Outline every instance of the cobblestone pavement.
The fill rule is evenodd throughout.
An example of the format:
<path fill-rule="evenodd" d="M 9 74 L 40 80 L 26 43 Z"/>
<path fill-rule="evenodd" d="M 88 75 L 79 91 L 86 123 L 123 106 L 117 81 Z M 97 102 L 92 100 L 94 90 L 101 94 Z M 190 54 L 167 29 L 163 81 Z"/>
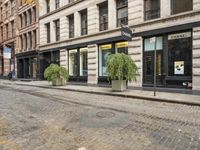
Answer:
<path fill-rule="evenodd" d="M 7 85 L 5 86 L 0 86 L 0 150 L 54 150 L 84 150 L 85 147 L 88 150 L 200 150 L 200 107 L 175 104 L 153 102 L 142 100 L 124 98 L 100 95 L 87 94 L 81 93 L 30 87 Z"/>

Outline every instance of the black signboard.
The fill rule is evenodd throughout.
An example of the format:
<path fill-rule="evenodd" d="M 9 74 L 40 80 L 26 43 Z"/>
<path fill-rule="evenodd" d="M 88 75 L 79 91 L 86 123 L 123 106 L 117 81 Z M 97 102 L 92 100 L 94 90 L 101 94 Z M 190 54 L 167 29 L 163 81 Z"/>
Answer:
<path fill-rule="evenodd" d="M 121 26 L 121 35 L 124 40 L 128 41 L 132 41 L 132 30 L 127 26 Z"/>

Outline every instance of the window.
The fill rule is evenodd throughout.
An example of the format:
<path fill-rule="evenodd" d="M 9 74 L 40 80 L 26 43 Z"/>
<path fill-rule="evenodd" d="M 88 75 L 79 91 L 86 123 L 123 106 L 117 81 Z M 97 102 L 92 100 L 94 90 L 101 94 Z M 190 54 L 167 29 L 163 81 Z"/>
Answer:
<path fill-rule="evenodd" d="M 55 0 L 55 7 L 57 10 L 60 6 L 60 0 Z"/>
<path fill-rule="evenodd" d="M 75 1 L 76 0 L 69 0 L 69 3 L 71 3 Z"/>
<path fill-rule="evenodd" d="M 87 76 L 88 74 L 88 54 L 87 50 L 89 49 L 85 48 L 80 48 L 80 76 Z"/>
<path fill-rule="evenodd" d="M 27 15 L 25 11 L 24 16 L 24 26 L 27 26 Z"/>
<path fill-rule="evenodd" d="M 36 7 L 34 7 L 32 8 L 33 16 L 33 21 L 36 22 L 37 15 L 36 11 Z"/>
<path fill-rule="evenodd" d="M 172 76 L 192 76 L 192 33 L 190 32 L 183 32 L 185 33 L 172 34 L 168 36 L 168 44 L 169 54 L 168 60 L 169 64 L 168 65 L 169 75 Z"/>
<path fill-rule="evenodd" d="M 47 43 L 50 43 L 51 40 L 50 35 L 50 23 L 47 23 L 46 26 L 47 39 Z"/>
<path fill-rule="evenodd" d="M 23 25 L 23 22 L 22 15 L 19 16 L 20 20 L 19 18 L 20 22 L 20 26 L 22 29 Z"/>
<path fill-rule="evenodd" d="M 61 21 L 57 20 L 53 22 L 55 23 L 55 29 L 56 41 L 59 41 L 60 39 L 60 22 Z"/>
<path fill-rule="evenodd" d="M 145 13 L 144 11 L 145 18 L 144 16 L 145 20 L 148 20 L 158 18 L 160 17 L 160 0 L 145 0 Z"/>
<path fill-rule="evenodd" d="M 20 52 L 23 48 L 23 39 L 21 34 L 20 38 L 20 42 L 21 46 L 20 47 Z"/>
<path fill-rule="evenodd" d="M 11 0 L 11 15 L 15 15 L 14 14 L 15 3 L 14 0 Z"/>
<path fill-rule="evenodd" d="M 87 10 L 85 10 L 79 13 L 81 13 L 81 35 L 85 35 L 88 33 L 88 29 L 87 25 L 88 27 L 87 22 Z"/>
<path fill-rule="evenodd" d="M 11 36 L 14 37 L 15 33 L 14 22 L 13 20 L 11 23 Z"/>
<path fill-rule="evenodd" d="M 117 2 L 117 24 L 118 28 L 121 24 L 125 25 L 128 25 L 128 0 L 119 0 L 115 1 Z"/>
<path fill-rule="evenodd" d="M 77 49 L 73 49 L 75 50 L 70 50 L 69 53 L 69 75 L 72 76 L 77 76 L 78 74 L 77 70 L 78 68 L 78 62 L 77 55 L 78 57 Z"/>
<path fill-rule="evenodd" d="M 68 18 L 69 22 L 69 38 L 73 38 L 74 36 L 74 15 L 70 15 Z"/>
<path fill-rule="evenodd" d="M 182 1 L 178 0 L 171 0 L 171 12 L 172 14 L 176 14 L 184 12 L 193 10 L 193 0 L 180 0 Z"/>
<path fill-rule="evenodd" d="M 128 42 L 119 42 L 115 44 L 115 52 L 117 53 L 121 53 L 128 54 Z"/>
<path fill-rule="evenodd" d="M 36 46 L 37 40 L 36 30 L 34 30 L 33 33 L 33 47 L 35 50 Z"/>
<path fill-rule="evenodd" d="M 0 10 L 1 16 L 1 21 L 3 18 L 3 8 L 1 6 Z"/>
<path fill-rule="evenodd" d="M 46 0 L 46 12 L 49 13 L 50 11 L 50 0 Z"/>
<path fill-rule="evenodd" d="M 100 31 L 107 30 L 108 28 L 108 3 L 106 2 L 107 3 L 100 4 L 99 7 L 99 27 Z"/>
<path fill-rule="evenodd" d="M 29 49 L 32 49 L 32 37 L 31 32 L 28 33 L 29 39 Z"/>
<path fill-rule="evenodd" d="M 24 34 L 24 49 L 27 50 L 27 48 L 28 42 L 27 44 L 28 40 L 27 42 L 27 36 L 28 35 Z"/>
<path fill-rule="evenodd" d="M 104 45 L 100 45 L 99 48 L 99 76 L 108 76 L 106 69 L 106 62 L 108 58 L 109 55 L 111 54 L 112 44 L 106 44 Z"/>
<path fill-rule="evenodd" d="M 29 23 L 30 25 L 32 22 L 32 16 L 31 9 L 28 10 Z"/>
<path fill-rule="evenodd" d="M 3 31 L 3 26 L 1 26 L 1 38 L 3 42 L 3 35 L 4 29 Z"/>
<path fill-rule="evenodd" d="M 8 3 L 6 3 L 5 6 L 5 18 L 9 17 L 8 16 Z"/>
<path fill-rule="evenodd" d="M 6 24 L 6 39 L 8 39 L 9 31 L 8 24 Z"/>

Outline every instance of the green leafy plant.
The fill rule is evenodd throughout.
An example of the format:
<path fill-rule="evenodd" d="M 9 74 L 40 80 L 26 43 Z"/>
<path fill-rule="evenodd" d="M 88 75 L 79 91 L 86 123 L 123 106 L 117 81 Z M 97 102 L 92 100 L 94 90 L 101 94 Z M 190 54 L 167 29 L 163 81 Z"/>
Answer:
<path fill-rule="evenodd" d="M 109 56 L 107 62 L 106 61 L 107 71 L 112 81 L 113 80 L 126 80 L 131 81 L 136 80 L 136 76 L 138 71 L 138 69 L 136 65 L 132 59 L 131 58 L 131 57 L 125 54 L 121 53 L 116 53 L 118 54 L 113 54 Z"/>
<path fill-rule="evenodd" d="M 61 79 L 61 78 L 66 80 L 67 81 L 69 76 L 68 73 L 67 69 L 56 64 L 52 64 L 47 68 L 46 68 L 44 72 L 44 76 L 48 81 L 52 81 L 56 79 Z"/>

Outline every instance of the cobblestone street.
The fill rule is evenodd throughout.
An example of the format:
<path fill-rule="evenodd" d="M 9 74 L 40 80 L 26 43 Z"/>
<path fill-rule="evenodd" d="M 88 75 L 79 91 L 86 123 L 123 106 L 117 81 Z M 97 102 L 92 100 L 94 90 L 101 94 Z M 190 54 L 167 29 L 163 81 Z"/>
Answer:
<path fill-rule="evenodd" d="M 194 106 L 175 104 L 154 102 L 142 100 L 90 94 L 32 87 L 5 85 L 7 86 L 0 86 L 0 150 L 5 150 L 10 149 L 15 150 L 77 150 L 84 147 L 88 150 L 175 150 L 200 150 L 200 107 Z"/>

